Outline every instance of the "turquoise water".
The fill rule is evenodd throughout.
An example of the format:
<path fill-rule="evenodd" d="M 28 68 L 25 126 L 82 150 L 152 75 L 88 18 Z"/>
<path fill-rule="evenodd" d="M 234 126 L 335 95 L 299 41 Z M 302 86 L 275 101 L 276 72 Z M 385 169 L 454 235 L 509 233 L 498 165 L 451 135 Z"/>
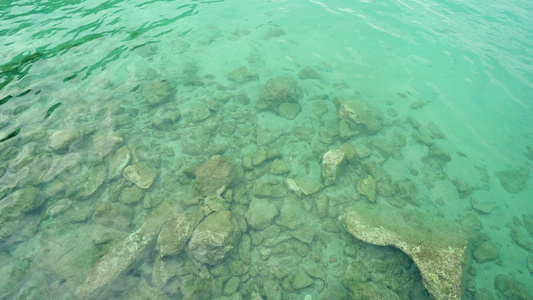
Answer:
<path fill-rule="evenodd" d="M 408 251 L 373 244 L 349 233 L 339 218 L 354 209 L 352 204 L 369 204 L 370 209 L 410 214 L 413 210 L 427 218 L 411 228 L 413 235 L 426 236 L 422 228 L 443 231 L 432 218 L 437 216 L 462 226 L 468 233 L 467 261 L 463 263 L 464 299 L 532 299 L 533 249 L 533 190 L 530 175 L 533 158 L 533 6 L 527 1 L 268 1 L 115 1 L 1 1 L 0 9 L 0 299 L 369 299 L 428 299 L 432 297 Z M 219 248 L 216 237 L 202 243 L 200 231 L 210 225 L 224 237 Z M 332 176 L 325 155 L 330 150 L 344 157 Z M 346 106 L 355 109 L 355 118 L 342 113 Z"/>

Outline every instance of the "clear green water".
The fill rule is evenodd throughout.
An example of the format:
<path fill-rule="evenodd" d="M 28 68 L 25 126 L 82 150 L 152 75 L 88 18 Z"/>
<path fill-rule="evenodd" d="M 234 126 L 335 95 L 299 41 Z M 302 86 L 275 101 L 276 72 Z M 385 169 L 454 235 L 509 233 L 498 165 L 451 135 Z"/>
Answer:
<path fill-rule="evenodd" d="M 4 1 L 0 2 L 0 246 L 0 298 L 5 299 L 266 299 L 306 299 L 391 298 L 389 291 L 402 299 L 430 299 L 414 263 L 394 247 L 374 246 L 353 238 L 337 220 L 353 203 L 371 203 L 359 185 L 369 174 L 378 179 L 376 206 L 418 211 L 428 216 L 438 215 L 469 229 L 464 299 L 523 299 L 532 298 L 533 246 L 533 191 L 530 174 L 533 157 L 533 7 L 529 1 L 278 1 Z M 228 246 L 233 249 L 214 265 L 200 261 L 186 238 L 183 250 L 161 258 L 161 244 L 155 237 L 172 215 L 191 214 L 200 219 L 219 209 L 233 213 L 240 236 Z M 336 181 L 309 196 L 290 189 L 286 179 L 307 178 L 315 187 L 324 183 L 322 157 L 329 150 L 346 149 L 354 146 L 357 156 L 346 160 Z M 364 100 L 381 114 L 380 129 L 372 132 L 348 127 L 340 114 L 338 98 Z M 198 171 L 214 155 L 222 154 L 233 168 L 219 198 L 204 199 Z M 289 75 L 299 88 L 281 102 L 297 103 L 301 110 L 293 117 L 289 108 L 263 104 L 268 80 Z M 139 228 L 146 236 L 146 244 L 129 245 L 132 250 L 114 265 L 110 262 Z M 259 225 L 250 220 L 253 203 L 265 205 L 266 223 Z M 154 177 L 148 188 L 121 170 L 136 167 L 140 177 Z M 480 245 L 500 251 L 483 261 Z M 248 71 L 249 77 L 227 75 L 243 65 Z M 120 168 L 116 166 L 125 152 L 131 155 Z M 317 72 L 306 76 L 299 73 L 309 66 Z M 272 165 L 281 162 L 286 170 L 272 171 Z M 312 233 L 310 240 L 299 235 L 303 231 Z M 102 281 L 91 288 L 88 280 Z M 401 189 L 407 183 L 417 191 Z"/>

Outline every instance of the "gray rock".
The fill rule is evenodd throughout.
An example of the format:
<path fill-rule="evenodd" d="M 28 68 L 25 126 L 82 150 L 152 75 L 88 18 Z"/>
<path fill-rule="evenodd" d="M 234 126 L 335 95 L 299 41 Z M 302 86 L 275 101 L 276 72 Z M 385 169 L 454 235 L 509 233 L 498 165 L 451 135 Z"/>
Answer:
<path fill-rule="evenodd" d="M 272 163 L 271 167 L 270 168 L 270 173 L 275 175 L 279 175 L 284 174 L 290 172 L 290 168 L 288 164 L 283 160 L 279 159 L 275 159 Z"/>
<path fill-rule="evenodd" d="M 263 289 L 265 292 L 266 299 L 282 299 L 282 289 L 278 282 L 270 278 L 266 278 L 263 284 Z M 253 299 L 256 300 L 258 299 Z"/>
<path fill-rule="evenodd" d="M 531 274 L 533 274 L 533 255 L 529 255 L 526 257 L 527 267 L 528 269 Z"/>
<path fill-rule="evenodd" d="M 185 215 L 175 215 L 168 219 L 158 236 L 157 240 L 157 244 L 159 248 L 160 256 L 163 257 L 178 254 L 184 249 L 194 229 L 199 222 L 198 218 L 194 218 L 193 216 Z"/>
<path fill-rule="evenodd" d="M 533 239 L 533 214 L 524 214 L 522 218 L 524 225 L 524 226 L 526 230 Z"/>
<path fill-rule="evenodd" d="M 0 201 L 0 224 L 4 223 L 3 222 L 21 218 L 20 217 L 24 214 L 32 211 L 38 208 L 43 204 L 45 200 L 45 195 L 37 188 L 32 186 L 20 189 L 7 196 Z"/>
<path fill-rule="evenodd" d="M 110 133 L 103 135 L 98 135 L 93 137 L 93 149 L 92 151 L 97 159 L 100 160 L 107 156 L 109 154 L 113 152 L 119 147 L 123 144 L 123 138 L 114 133 Z"/>
<path fill-rule="evenodd" d="M 265 199 L 260 199 L 254 198 L 251 202 L 245 216 L 247 222 L 252 228 L 257 229 L 263 229 L 272 224 L 273 219 L 278 215 L 278 211 L 274 204 L 272 204 L 269 200 Z"/>
<path fill-rule="evenodd" d="M 200 122 L 205 120 L 210 117 L 211 113 L 210 111 L 204 102 L 194 102 L 187 114 L 189 118 L 190 118 L 192 122 Z"/>
<path fill-rule="evenodd" d="M 479 263 L 483 263 L 493 261 L 499 258 L 499 251 L 498 247 L 493 241 L 489 240 L 484 242 L 480 245 L 474 249 L 473 254 L 475 260 Z"/>
<path fill-rule="evenodd" d="M 294 179 L 298 187 L 299 187 L 303 194 L 307 195 L 311 195 L 316 193 L 322 190 L 324 187 L 318 180 L 314 180 L 305 176 L 299 175 Z"/>
<path fill-rule="evenodd" d="M 329 202 L 328 197 L 322 194 L 320 194 L 315 197 L 315 204 L 318 215 L 321 218 L 325 218 L 329 213 Z"/>
<path fill-rule="evenodd" d="M 138 162 L 125 168 L 123 172 L 123 175 L 125 179 L 132 182 L 139 187 L 145 189 L 149 188 L 152 184 L 157 174 L 156 172 L 149 168 L 146 164 L 142 162 Z"/>
<path fill-rule="evenodd" d="M 254 153 L 252 157 L 252 166 L 254 166 L 255 167 L 260 165 L 267 160 L 267 152 L 263 150 L 259 150 Z"/>
<path fill-rule="evenodd" d="M 265 36 L 264 38 L 267 39 L 274 37 L 278 37 L 284 35 L 285 35 L 285 33 L 280 27 L 274 26 L 270 28 L 268 32 Z"/>
<path fill-rule="evenodd" d="M 241 281 L 239 277 L 234 276 L 232 277 L 226 281 L 224 288 L 223 294 L 227 296 L 229 296 L 236 292 L 238 289 L 240 285 Z"/>
<path fill-rule="evenodd" d="M 294 120 L 299 112 L 301 111 L 301 106 L 297 103 L 283 103 L 279 105 L 278 109 L 279 115 L 289 120 Z"/>
<path fill-rule="evenodd" d="M 337 180 L 340 175 L 341 169 L 345 161 L 344 152 L 337 150 L 329 150 L 323 155 L 322 162 L 321 167 L 322 165 L 322 175 L 324 182 L 326 186 L 334 184 Z"/>
<path fill-rule="evenodd" d="M 204 278 L 197 276 L 192 275 L 188 275 L 183 277 L 183 283 L 181 286 L 181 291 L 183 294 L 183 300 L 208 300 L 212 299 L 212 292 L 213 294 L 212 286 L 212 282 L 211 278 Z"/>
<path fill-rule="evenodd" d="M 335 100 L 339 106 L 339 117 L 348 124 L 351 130 L 355 131 L 356 134 L 363 133 L 371 134 L 375 133 L 381 129 L 382 125 L 381 121 L 382 119 L 381 115 L 377 109 L 363 100 L 358 98 L 350 99 L 336 98 Z"/>
<path fill-rule="evenodd" d="M 249 71 L 246 66 L 241 66 L 227 74 L 227 79 L 234 82 L 239 83 L 244 83 L 249 81 L 258 80 L 259 76 L 257 74 L 249 72 Z"/>
<path fill-rule="evenodd" d="M 293 196 L 289 196 L 284 199 L 280 212 L 280 216 L 276 220 L 276 224 L 283 226 L 289 229 L 294 230 L 299 228 L 306 224 L 306 213 L 299 199 L 298 199 Z"/>
<path fill-rule="evenodd" d="M 180 112 L 177 110 L 159 109 L 153 116 L 152 122 L 152 126 L 157 129 L 162 131 L 172 129 L 176 123 L 177 123 L 181 116 Z"/>
<path fill-rule="evenodd" d="M 78 196 L 83 198 L 84 197 L 88 197 L 94 194 L 95 191 L 102 185 L 106 178 L 107 173 L 107 168 L 103 165 L 98 165 L 100 166 L 90 167 L 87 179 L 79 186 Z"/>
<path fill-rule="evenodd" d="M 456 187 L 458 194 L 459 192 L 460 198 L 464 198 L 471 194 L 472 194 L 472 190 L 469 185 L 466 181 L 460 178 L 458 178 L 452 181 L 452 182 Z"/>
<path fill-rule="evenodd" d="M 529 169 L 525 167 L 521 167 L 520 169 L 516 170 L 508 170 L 497 172 L 496 174 L 499 179 L 502 186 L 507 192 L 514 193 L 516 194 L 522 191 L 526 187 L 526 183 L 529 178 L 529 173 L 530 173 Z"/>
<path fill-rule="evenodd" d="M 219 263 L 234 248 L 238 241 L 241 234 L 239 226 L 234 216 L 228 211 L 218 211 L 207 216 L 195 229 L 188 245 L 188 251 L 197 261 L 212 265 Z"/>
<path fill-rule="evenodd" d="M 124 204 L 135 204 L 141 201 L 144 194 L 143 190 L 138 187 L 134 185 L 130 187 L 125 187 L 122 189 L 119 197 L 119 201 Z"/>
<path fill-rule="evenodd" d="M 156 233 L 149 231 L 148 232 L 141 228 L 130 235 L 110 252 L 105 255 L 97 262 L 84 281 L 75 291 L 75 295 L 83 299 L 87 299 L 97 290 L 116 279 L 120 273 L 127 269 L 147 246 L 154 240 Z"/>
<path fill-rule="evenodd" d="M 495 278 L 494 284 L 500 295 L 499 299 L 521 299 L 525 300 L 529 299 L 526 288 L 518 281 L 514 278 L 510 276 L 502 274 L 498 274 Z"/>
<path fill-rule="evenodd" d="M 267 197 L 271 197 L 278 198 L 283 197 L 287 195 L 287 191 L 284 185 L 276 180 L 271 180 L 271 181 L 264 179 L 258 179 L 254 184 L 252 188 L 252 194 L 256 197 L 262 198 Z"/>
<path fill-rule="evenodd" d="M 378 208 L 374 205 L 362 203 L 353 204 L 353 210 L 345 213 L 339 219 L 346 227 L 347 231 L 355 237 L 369 243 L 377 245 L 391 245 L 396 247 L 412 258 L 419 269 L 423 279 L 423 284 L 436 299 L 461 299 L 463 288 L 463 269 L 466 263 L 467 239 L 467 232 L 461 226 L 456 223 L 448 221 L 439 217 L 427 215 L 414 210 L 400 210 L 383 205 Z"/>
<path fill-rule="evenodd" d="M 194 183 L 195 189 L 204 196 L 215 195 L 219 195 L 223 193 L 231 182 L 233 178 L 233 167 L 231 163 L 222 156 L 218 155 L 211 157 L 211 159 L 195 171 L 196 179 Z"/>
<path fill-rule="evenodd" d="M 109 171 L 108 176 L 109 180 L 117 178 L 121 175 L 124 169 L 128 164 L 131 158 L 130 152 L 127 146 L 122 146 L 124 147 L 119 148 L 109 160 Z"/>
<path fill-rule="evenodd" d="M 49 182 L 49 181 L 65 171 L 66 170 L 78 164 L 81 158 L 79 153 L 70 153 L 63 156 L 58 157 L 53 160 L 49 170 L 43 175 L 42 180 L 43 183 Z"/>
<path fill-rule="evenodd" d="M 303 80 L 312 79 L 321 79 L 321 77 L 319 73 L 314 69 L 313 68 L 308 66 L 299 71 L 298 76 L 298 78 Z"/>
<path fill-rule="evenodd" d="M 300 289 L 313 285 L 314 281 L 305 271 L 303 268 L 299 267 L 297 271 L 292 280 L 292 287 L 297 290 Z"/>
<path fill-rule="evenodd" d="M 182 148 L 184 153 L 192 155 L 198 155 L 205 152 L 205 150 L 209 145 L 210 138 L 212 133 L 210 129 L 204 126 L 199 127 L 189 127 L 184 129 L 181 138 L 181 142 Z"/>
<path fill-rule="evenodd" d="M 133 218 L 134 212 L 132 208 L 121 203 L 103 202 L 96 208 L 94 214 L 92 218 L 94 223 L 100 224 L 122 230 L 126 230 L 130 225 Z"/>
<path fill-rule="evenodd" d="M 165 102 L 169 100 L 173 97 L 176 92 L 176 90 L 171 83 L 165 80 L 157 81 L 148 83 L 142 90 L 142 94 L 147 102 L 151 105 L 157 105 Z"/>
<path fill-rule="evenodd" d="M 217 195 L 213 195 L 211 196 L 207 196 L 204 201 L 204 207 L 203 205 L 204 214 L 208 214 L 212 212 L 217 211 L 228 210 L 228 209 L 230 205 L 227 200 L 222 197 L 222 196 Z"/>
<path fill-rule="evenodd" d="M 473 208 L 478 212 L 482 214 L 487 214 L 491 212 L 494 209 L 498 207 L 497 203 L 493 201 L 488 201 L 484 202 L 479 202 L 472 205 Z"/>
<path fill-rule="evenodd" d="M 285 103 L 297 103 L 302 96 L 302 90 L 296 81 L 292 77 L 284 76 L 276 77 L 268 80 L 261 90 L 258 105 L 258 110 L 271 110 L 277 112 L 280 104 Z"/>
<path fill-rule="evenodd" d="M 300 241 L 304 243 L 309 244 L 311 243 L 315 235 L 315 230 L 313 225 L 308 224 L 295 231 L 292 233 L 293 237 Z"/>
<path fill-rule="evenodd" d="M 324 101 L 316 101 L 313 106 L 313 113 L 319 117 L 322 117 L 327 111 L 328 113 L 328 109 Z"/>
<path fill-rule="evenodd" d="M 369 175 L 368 175 L 364 178 L 359 178 L 356 185 L 357 191 L 362 194 L 365 195 L 370 202 L 375 203 L 377 199 L 377 188 L 376 181 L 373 176 Z"/>
<path fill-rule="evenodd" d="M 80 139 L 83 135 L 83 131 L 78 128 L 69 128 L 67 129 L 63 129 L 53 132 L 50 137 L 49 145 L 52 150 L 57 151 L 62 151 L 67 150 L 68 146 L 74 142 Z"/>

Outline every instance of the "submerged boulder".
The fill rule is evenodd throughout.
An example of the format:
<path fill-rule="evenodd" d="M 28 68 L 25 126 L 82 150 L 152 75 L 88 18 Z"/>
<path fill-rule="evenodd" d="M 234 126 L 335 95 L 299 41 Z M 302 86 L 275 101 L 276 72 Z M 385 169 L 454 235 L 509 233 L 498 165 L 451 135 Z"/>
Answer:
<path fill-rule="evenodd" d="M 337 150 L 329 150 L 323 155 L 322 162 L 322 176 L 324 180 L 324 184 L 327 186 L 334 184 L 339 176 L 341 171 L 341 169 L 344 164 L 345 160 L 345 155 L 343 151 Z"/>
<path fill-rule="evenodd" d="M 143 189 L 149 188 L 152 184 L 154 180 L 157 175 L 158 174 L 154 171 L 143 162 L 139 162 L 124 168 L 123 175 L 125 179 L 133 183 L 139 187 Z"/>
<path fill-rule="evenodd" d="M 463 288 L 463 270 L 465 266 L 468 243 L 466 230 L 457 224 L 436 216 L 429 216 L 414 210 L 400 210 L 384 206 L 378 208 L 362 203 L 353 206 L 353 210 L 347 212 L 338 219 L 346 226 L 347 231 L 355 237 L 370 244 L 386 246 L 390 245 L 398 248 L 411 257 L 419 269 L 422 276 L 424 286 L 435 299 L 461 299 Z"/>
<path fill-rule="evenodd" d="M 237 221 L 231 212 L 227 211 L 217 211 L 207 216 L 194 230 L 188 246 L 189 253 L 199 262 L 214 265 L 218 263 L 225 258 L 228 253 L 234 248 L 240 238 L 241 232 Z"/>
<path fill-rule="evenodd" d="M 267 199 L 260 199 L 254 198 L 251 202 L 245 216 L 247 224 L 256 229 L 263 229 L 272 224 L 273 219 L 279 214 L 278 210 L 274 204 Z"/>
<path fill-rule="evenodd" d="M 198 217 L 194 215 L 175 215 L 168 219 L 158 236 L 157 243 L 160 252 L 160 256 L 163 257 L 180 253 L 185 247 L 194 229 L 199 222 Z"/>
<path fill-rule="evenodd" d="M 302 96 L 302 89 L 293 77 L 285 76 L 280 76 L 268 80 L 261 90 L 258 105 L 258 110 L 269 110 L 277 112 L 279 111 L 279 106 L 284 103 L 297 103 Z"/>
<path fill-rule="evenodd" d="M 526 187 L 526 183 L 529 178 L 529 173 L 530 173 L 529 169 L 525 167 L 522 167 L 517 170 L 506 170 L 495 173 L 499 179 L 502 186 L 507 192 L 516 194 L 522 191 Z"/>
<path fill-rule="evenodd" d="M 349 128 L 357 134 L 365 133 L 366 134 L 373 134 L 380 130 L 382 126 L 382 117 L 379 111 L 373 106 L 361 99 L 356 98 L 352 99 L 336 98 L 335 101 L 339 107 L 339 115 L 342 120 L 348 124 Z"/>
<path fill-rule="evenodd" d="M 169 100 L 173 97 L 176 92 L 176 89 L 171 82 L 164 80 L 156 81 L 148 83 L 142 90 L 142 94 L 147 103 L 151 105 L 156 105 L 160 104 Z"/>
<path fill-rule="evenodd" d="M 221 155 L 215 155 L 195 172 L 196 180 L 194 186 L 198 192 L 204 196 L 217 195 L 222 194 L 233 179 L 233 165 Z"/>

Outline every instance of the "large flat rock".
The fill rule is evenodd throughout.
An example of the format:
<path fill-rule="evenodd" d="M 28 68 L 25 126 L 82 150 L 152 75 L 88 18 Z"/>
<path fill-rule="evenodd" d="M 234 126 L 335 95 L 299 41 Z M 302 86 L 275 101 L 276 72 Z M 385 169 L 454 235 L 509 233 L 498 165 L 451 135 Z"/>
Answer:
<path fill-rule="evenodd" d="M 440 217 L 424 214 L 418 211 L 414 210 L 392 208 L 384 205 L 358 203 L 338 219 L 345 225 L 348 232 L 358 239 L 374 245 L 393 246 L 398 248 L 413 259 L 421 273 L 425 287 L 437 299 L 461 299 L 463 287 L 463 270 L 466 263 L 467 239 L 467 233 L 461 226 Z"/>

